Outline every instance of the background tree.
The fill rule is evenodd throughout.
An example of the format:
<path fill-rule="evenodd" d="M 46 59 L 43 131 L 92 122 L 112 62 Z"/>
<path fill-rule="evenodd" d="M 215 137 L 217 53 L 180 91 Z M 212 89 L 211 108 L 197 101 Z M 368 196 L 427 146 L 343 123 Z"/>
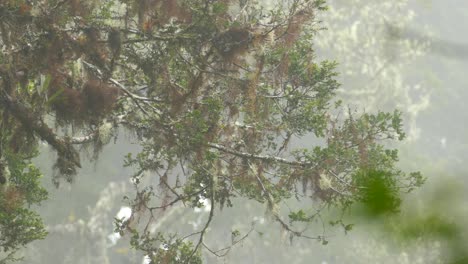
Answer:
<path fill-rule="evenodd" d="M 339 81 L 344 84 L 338 91 L 338 98 L 345 98 L 354 104 L 365 106 L 366 110 L 373 111 L 377 109 L 388 111 L 395 108 L 403 110 L 410 141 L 420 137 L 420 130 L 416 121 L 420 113 L 429 108 L 432 92 L 428 81 L 413 63 L 428 53 L 433 45 L 429 38 L 412 38 L 404 37 L 408 31 L 412 29 L 416 19 L 416 14 L 409 1 L 405 0 L 384 3 L 358 0 L 349 1 L 329 0 L 330 10 L 323 16 L 324 24 L 329 30 L 324 31 L 315 42 L 321 56 L 339 60 Z M 427 29 L 422 29 L 423 34 L 431 35 Z"/>
<path fill-rule="evenodd" d="M 202 247 L 219 256 L 227 249 L 212 249 L 203 241 L 217 209 L 234 206 L 233 197 L 246 197 L 265 205 L 271 216 L 292 240 L 296 237 L 315 239 L 327 244 L 327 237 L 314 235 L 300 225 L 315 221 L 317 213 L 307 207 L 282 214 L 280 202 L 294 197 L 299 200 L 313 198 L 325 206 L 337 206 L 344 211 L 357 202 L 364 204 L 364 212 L 375 217 L 397 211 L 400 203 L 399 192 L 409 191 L 423 182 L 420 173 L 405 174 L 395 167 L 397 152 L 382 145 L 383 139 L 404 139 L 399 112 L 370 114 L 342 108 L 333 98 L 339 85 L 335 80 L 335 63 L 326 61 L 315 63 L 312 45 L 317 28 L 316 12 L 326 9 L 323 1 L 291 0 L 268 5 L 253 1 L 149 1 L 3 1 L 0 10 L 1 43 L 4 50 L 0 59 L 0 110 L 2 115 L 1 156 L 17 155 L 27 162 L 34 156 L 36 143 L 43 140 L 57 152 L 53 181 L 58 187 L 61 177 L 71 182 L 82 162 L 74 145 L 90 146 L 94 152 L 89 157 L 97 159 L 100 150 L 122 128 L 134 134 L 143 149 L 136 155 L 128 154 L 124 164 L 135 169 L 132 179 L 136 194 L 127 200 L 132 210 L 131 217 L 117 220 L 116 231 L 122 234 L 130 233 L 132 246 L 142 251 L 155 263 L 182 262 L 199 263 Z M 149 232 L 158 224 L 157 214 L 179 204 L 192 207 L 203 207 L 206 200 L 210 205 L 209 217 L 196 233 L 184 235 Z M 289 148 L 290 142 L 305 135 L 314 136 L 316 145 L 305 148 Z M 159 176 L 157 185 L 143 178 L 147 171 Z M 14 169 L 14 163 L 6 158 L 5 168 Z M 232 245 L 237 244 L 239 233 L 233 233 Z M 9 188 L 20 188 L 22 183 L 17 183 Z M 343 225 L 347 232 L 351 227 Z"/>

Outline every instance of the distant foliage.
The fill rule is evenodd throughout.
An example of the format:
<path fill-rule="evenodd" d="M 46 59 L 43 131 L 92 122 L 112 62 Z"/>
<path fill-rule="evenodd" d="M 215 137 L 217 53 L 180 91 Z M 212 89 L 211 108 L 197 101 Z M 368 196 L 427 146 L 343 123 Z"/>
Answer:
<path fill-rule="evenodd" d="M 319 54 L 339 60 L 340 64 L 338 69 L 340 73 L 339 80 L 344 84 L 338 92 L 338 97 L 345 99 L 350 103 L 363 107 L 368 111 L 398 109 L 404 111 L 404 116 L 407 122 L 409 140 L 413 140 L 419 137 L 420 130 L 416 125 L 416 117 L 430 106 L 432 92 L 427 82 L 407 77 L 418 75 L 418 70 L 413 65 L 417 59 L 427 55 L 432 43 L 427 39 L 417 39 L 405 37 L 405 32 L 413 30 L 417 15 L 411 7 L 409 0 L 383 1 L 351 0 L 329 0 L 329 11 L 320 16 L 328 30 L 321 32 L 321 37 L 315 41 Z"/>

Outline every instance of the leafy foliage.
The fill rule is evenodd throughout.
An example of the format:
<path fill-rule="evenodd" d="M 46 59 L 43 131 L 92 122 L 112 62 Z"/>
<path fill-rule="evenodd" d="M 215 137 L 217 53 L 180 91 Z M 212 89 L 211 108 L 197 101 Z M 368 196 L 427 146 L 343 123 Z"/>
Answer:
<path fill-rule="evenodd" d="M 1 127 L 5 135 L 0 155 L 28 155 L 34 152 L 30 146 L 42 139 L 58 153 L 54 181 L 57 185 L 62 177 L 70 182 L 81 165 L 80 156 L 73 144 L 87 144 L 95 147 L 95 158 L 100 149 L 120 127 L 134 134 L 143 148 L 136 156 L 128 155 L 124 163 L 137 171 L 132 177 L 136 192 L 135 199 L 128 199 L 133 213 L 126 221 L 117 221 L 117 230 L 132 237 L 132 246 L 145 252 L 154 263 L 200 263 L 202 247 L 219 257 L 218 253 L 206 246 L 203 240 L 218 207 L 235 206 L 232 197 L 246 197 L 265 204 L 272 217 L 292 237 L 314 238 L 294 228 L 294 222 L 305 222 L 312 219 L 300 210 L 289 214 L 290 224 L 282 219 L 280 203 L 294 197 L 300 200 L 309 195 L 325 204 L 345 210 L 357 201 L 368 203 L 371 212 L 394 211 L 398 203 L 398 192 L 419 186 L 422 182 L 419 174 L 406 175 L 395 168 L 398 152 L 386 148 L 382 140 L 404 138 L 399 112 L 370 114 L 342 108 L 333 98 L 340 84 L 336 81 L 335 62 L 316 62 L 312 44 L 318 29 L 315 13 L 326 9 L 323 0 L 293 0 L 267 5 L 254 1 L 169 0 L 165 1 L 152 0 L 138 1 L 6 1 L 0 8 L 1 43 L 5 51 L 0 58 L 0 110 L 3 117 Z M 153 234 L 150 227 L 158 220 L 155 215 L 178 203 L 195 208 L 203 207 L 206 200 L 211 204 L 208 220 L 200 231 L 187 236 L 166 238 L 163 234 Z M 315 147 L 290 149 L 296 137 L 314 137 Z M 37 202 L 44 198 L 39 189 L 27 189 L 26 201 Z M 150 172 L 159 176 L 159 184 L 154 186 L 143 178 Z M 29 182 L 23 179 L 17 183 L 38 188 L 35 181 Z M 327 238 L 318 235 L 318 240 L 326 245 Z M 30 168 L 28 174 L 37 175 L 37 170 Z"/>
<path fill-rule="evenodd" d="M 401 202 L 400 198 L 398 196 L 398 190 L 396 186 L 396 182 L 394 178 L 390 173 L 382 171 L 362 171 L 357 173 L 354 177 L 357 185 L 362 186 L 359 195 L 358 200 L 362 202 L 367 213 L 373 216 L 377 216 L 385 213 L 397 211 Z"/>
<path fill-rule="evenodd" d="M 15 252 L 28 243 L 35 240 L 45 238 L 47 233 L 39 215 L 30 209 L 30 205 L 36 205 L 47 198 L 47 192 L 40 185 L 40 179 L 42 176 L 38 169 L 29 161 L 23 157 L 10 153 L 6 153 L 5 158 L 2 162 L 8 164 L 8 168 L 2 171 L 3 174 L 8 174 L 7 182 L 1 186 L 0 193 L 0 248 L 5 252 Z M 15 259 L 9 254 L 4 260 L 0 260 L 0 262 L 10 259 Z"/>

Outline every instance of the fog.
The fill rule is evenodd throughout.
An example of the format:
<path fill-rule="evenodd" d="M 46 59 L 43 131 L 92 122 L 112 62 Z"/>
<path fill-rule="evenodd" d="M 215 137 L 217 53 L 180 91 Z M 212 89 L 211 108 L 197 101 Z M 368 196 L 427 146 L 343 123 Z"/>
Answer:
<path fill-rule="evenodd" d="M 430 213 L 445 216 L 448 222 L 461 227 L 468 217 L 468 179 L 466 163 L 468 159 L 468 80 L 467 76 L 468 60 L 468 2 L 453 0 L 438 1 L 428 0 L 334 0 L 329 2 L 331 9 L 318 16 L 327 29 L 317 33 L 315 46 L 318 60 L 331 59 L 340 63 L 338 79 L 342 85 L 338 94 L 344 104 L 357 111 L 374 112 L 378 109 L 385 110 L 399 109 L 403 114 L 407 139 L 394 145 L 400 152 L 400 168 L 409 171 L 420 170 L 428 181 L 419 189 L 405 196 L 400 216 L 394 217 L 396 225 Z M 133 172 L 131 168 L 123 168 L 123 157 L 130 152 L 136 153 L 139 148 L 136 139 L 122 131 L 116 144 L 105 146 L 97 161 L 90 161 L 85 164 L 72 184 L 63 183 L 57 190 L 51 182 L 53 154 L 45 147 L 36 162 L 44 172 L 43 182 L 51 196 L 38 209 L 51 233 L 45 240 L 32 243 L 21 253 L 25 256 L 23 263 L 143 263 L 143 255 L 129 247 L 129 238 L 114 235 L 113 220 L 125 204 L 123 197 L 133 193 L 129 177 Z M 341 228 L 324 226 L 319 222 L 310 227 L 313 234 L 325 234 L 329 242 L 326 246 L 313 240 L 299 239 L 290 240 L 268 216 L 264 206 L 245 200 L 234 200 L 234 207 L 218 212 L 206 239 L 206 243 L 221 247 L 229 241 L 233 230 L 239 230 L 243 234 L 253 230 L 245 240 L 235 247 L 223 259 L 204 252 L 207 263 L 391 263 L 447 263 L 450 254 L 460 254 L 460 250 L 451 251 L 454 242 L 442 237 L 436 237 L 403 240 L 374 220 L 350 216 L 349 223 L 355 224 L 353 230 L 345 234 Z M 196 230 L 207 217 L 207 212 L 177 206 L 164 212 L 153 231 L 161 230 L 182 233 Z M 296 139 L 297 144 L 310 144 L 308 137 Z M 329 210 L 327 215 L 331 220 L 336 212 Z M 458 230 L 466 235 L 468 229 Z"/>

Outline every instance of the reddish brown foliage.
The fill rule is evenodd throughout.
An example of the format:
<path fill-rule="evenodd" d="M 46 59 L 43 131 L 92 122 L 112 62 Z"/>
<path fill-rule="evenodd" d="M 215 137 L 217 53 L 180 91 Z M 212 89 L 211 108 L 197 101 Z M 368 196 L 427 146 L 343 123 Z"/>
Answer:
<path fill-rule="evenodd" d="M 93 114 L 97 116 L 102 116 L 108 113 L 114 107 L 116 102 L 119 95 L 119 91 L 118 88 L 110 86 L 97 80 L 92 80 L 85 83 L 82 93 L 83 97 L 84 104 L 88 113 Z"/>
<path fill-rule="evenodd" d="M 81 90 L 74 89 L 64 84 L 64 83 L 60 78 L 56 78 L 51 83 L 49 91 L 49 97 L 51 101 L 52 108 L 55 110 L 58 121 L 62 121 L 66 123 L 73 123 L 78 124 L 93 121 L 102 118 L 110 112 L 116 104 L 119 94 L 119 90 L 97 80 L 91 80 L 86 82 Z"/>
<path fill-rule="evenodd" d="M 7 212 L 11 212 L 15 210 L 17 208 L 21 207 L 24 201 L 24 195 L 21 191 L 14 187 L 8 187 L 3 193 L 3 200 L 1 206 L 0 204 L 0 208 Z"/>

